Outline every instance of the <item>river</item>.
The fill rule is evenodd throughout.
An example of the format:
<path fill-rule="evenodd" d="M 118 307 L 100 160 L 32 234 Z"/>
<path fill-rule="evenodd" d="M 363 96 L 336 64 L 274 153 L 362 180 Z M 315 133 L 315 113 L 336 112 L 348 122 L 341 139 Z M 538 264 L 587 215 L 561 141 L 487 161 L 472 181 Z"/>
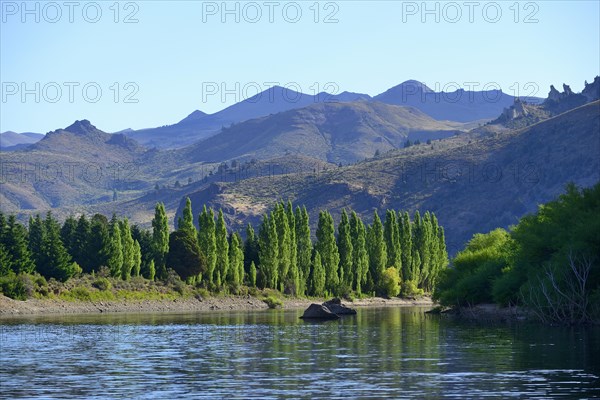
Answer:
<path fill-rule="evenodd" d="M 303 310 L 279 310 L 240 312 L 216 312 L 176 314 L 129 314 L 20 317 L 0 320 L 0 398 L 199 398 L 421 398 L 502 398 L 511 397 L 544 398 L 559 396 L 578 398 L 600 398 L 600 328 L 547 327 L 533 324 L 486 324 L 456 321 L 448 317 L 426 315 L 424 307 L 359 308 L 358 315 L 323 323 L 306 322 L 298 318 Z"/>

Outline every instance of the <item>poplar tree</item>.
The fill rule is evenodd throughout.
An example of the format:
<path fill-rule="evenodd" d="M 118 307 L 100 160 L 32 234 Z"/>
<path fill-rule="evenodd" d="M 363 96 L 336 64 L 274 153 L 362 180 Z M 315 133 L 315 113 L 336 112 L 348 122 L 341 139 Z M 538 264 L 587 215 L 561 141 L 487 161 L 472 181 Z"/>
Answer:
<path fill-rule="evenodd" d="M 257 270 L 254 261 L 251 261 L 249 269 L 249 285 L 252 287 L 256 287 L 257 281 Z"/>
<path fill-rule="evenodd" d="M 368 240 L 369 264 L 369 270 L 371 277 L 371 289 L 378 289 L 377 285 L 380 281 L 383 273 L 386 268 L 387 260 L 387 253 L 382 224 L 377 212 L 375 210 L 374 215 L 373 222 L 369 229 Z"/>
<path fill-rule="evenodd" d="M 338 228 L 337 246 L 339 253 L 339 269 L 340 281 L 348 290 L 352 289 L 354 279 L 353 272 L 353 248 L 350 224 L 346 211 L 342 209 L 341 219 Z"/>
<path fill-rule="evenodd" d="M 197 234 L 195 226 L 194 226 L 192 210 L 191 201 L 189 197 L 186 197 L 186 204 L 182 213 L 182 217 L 179 221 L 178 230 L 187 230 L 195 235 Z"/>
<path fill-rule="evenodd" d="M 134 239 L 133 246 L 133 259 L 134 261 L 132 270 L 131 275 L 134 276 L 140 276 L 141 270 L 142 260 L 141 247 L 138 241 Z"/>
<path fill-rule="evenodd" d="M 278 278 L 278 268 L 279 264 L 277 258 L 279 253 L 278 250 L 277 231 L 273 216 L 270 217 L 265 213 L 259 232 L 259 247 L 260 269 L 264 276 L 265 286 L 269 288 L 277 288 Z"/>
<path fill-rule="evenodd" d="M 322 264 L 322 259 L 317 249 L 314 253 L 313 266 L 311 276 L 311 291 L 313 296 L 323 296 L 326 283 L 326 272 L 324 267 Z"/>
<path fill-rule="evenodd" d="M 301 296 L 308 290 L 307 285 L 309 278 L 311 266 L 312 244 L 308 213 L 305 207 L 301 208 L 297 206 L 295 213 L 295 218 L 296 224 L 295 228 L 296 232 L 297 250 L 297 262 L 300 286 L 298 292 Z"/>
<path fill-rule="evenodd" d="M 134 245 L 134 240 L 132 236 L 130 227 L 128 219 L 124 218 L 119 224 L 120 229 L 123 260 L 122 264 L 121 273 L 122 279 L 127 280 L 132 274 L 136 260 L 136 257 Z"/>
<path fill-rule="evenodd" d="M 320 211 L 319 218 L 316 234 L 317 240 L 315 248 L 319 253 L 321 261 L 326 274 L 325 285 L 326 290 L 333 294 L 337 294 L 339 285 L 339 278 L 338 271 L 340 259 L 334 232 L 334 224 L 333 219 L 330 213 L 326 211 Z"/>
<path fill-rule="evenodd" d="M 300 281 L 300 272 L 298 267 L 297 250 L 298 242 L 297 244 L 296 229 L 296 221 L 293 207 L 291 201 L 288 201 L 286 211 L 290 240 L 290 265 L 287 278 L 289 284 L 292 288 L 293 294 L 298 294 L 302 288 Z"/>
<path fill-rule="evenodd" d="M 122 276 L 123 258 L 123 251 L 120 226 L 115 214 L 113 216 L 109 225 L 109 244 L 107 250 L 107 266 L 110 270 L 111 276 L 116 277 Z"/>
<path fill-rule="evenodd" d="M 241 285 L 243 282 L 244 274 L 243 261 L 243 251 L 240 245 L 240 240 L 238 235 L 239 234 L 235 233 L 230 235 L 229 252 L 229 282 L 230 282 L 237 286 Z"/>
<path fill-rule="evenodd" d="M 206 281 L 211 285 L 215 282 L 216 256 L 216 240 L 215 231 L 216 227 L 214 217 L 214 213 L 212 209 L 208 210 L 204 204 L 203 210 L 199 217 L 199 222 L 198 239 L 201 250 L 206 257 L 207 261 Z"/>
<path fill-rule="evenodd" d="M 227 237 L 227 231 L 222 210 L 219 210 L 215 231 L 216 249 L 216 269 L 219 274 L 221 284 L 225 283 L 228 277 L 229 263 L 229 245 Z"/>
<path fill-rule="evenodd" d="M 384 235 L 387 253 L 387 260 L 386 267 L 392 267 L 401 273 L 401 249 L 398 225 L 396 218 L 396 212 L 393 210 L 387 210 L 384 225 Z"/>
<path fill-rule="evenodd" d="M 169 231 L 168 222 L 164 205 L 163 203 L 157 203 L 155 210 L 155 215 L 152 221 L 153 232 L 152 236 L 154 255 L 155 269 L 159 279 L 163 279 L 166 278 L 166 259 L 169 249 Z"/>
<path fill-rule="evenodd" d="M 290 267 L 290 249 L 291 245 L 289 223 L 288 225 L 287 216 L 283 203 L 278 203 L 274 211 L 273 216 L 275 221 L 277 232 L 278 254 L 278 271 L 279 275 L 278 279 L 280 291 L 284 292 L 288 272 Z"/>
<path fill-rule="evenodd" d="M 414 280 L 412 268 L 412 231 L 410 217 L 408 212 L 404 212 L 400 218 L 399 216 L 399 221 L 400 245 L 401 249 L 402 271 L 403 280 L 410 281 Z"/>
<path fill-rule="evenodd" d="M 369 260 L 366 243 L 366 229 L 363 222 L 353 210 L 350 219 L 350 227 L 353 250 L 353 276 L 354 288 L 359 295 L 362 291 L 362 288 L 366 281 L 368 269 L 369 269 Z"/>
<path fill-rule="evenodd" d="M 258 243 L 258 238 L 252 225 L 249 222 L 246 228 L 246 240 L 244 243 L 244 264 L 245 270 L 249 272 L 250 266 L 254 261 L 255 266 L 259 263 L 258 250 L 259 252 Z"/>

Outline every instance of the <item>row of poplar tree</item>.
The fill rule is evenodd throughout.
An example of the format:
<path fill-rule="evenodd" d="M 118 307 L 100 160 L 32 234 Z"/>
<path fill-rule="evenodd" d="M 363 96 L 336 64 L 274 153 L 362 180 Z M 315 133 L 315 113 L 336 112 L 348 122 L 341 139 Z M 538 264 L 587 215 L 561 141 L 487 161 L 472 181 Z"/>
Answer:
<path fill-rule="evenodd" d="M 165 279 L 171 267 L 182 279 L 213 289 L 242 285 L 274 289 L 298 295 L 340 295 L 353 291 L 359 293 L 381 293 L 385 273 L 392 270 L 398 281 L 431 292 L 440 272 L 448 263 L 443 229 L 433 213 L 426 212 L 422 218 L 417 210 L 412 221 L 408 214 L 387 210 L 384 222 L 375 211 L 372 224 L 367 227 L 356 213 L 343 211 L 337 230 L 330 212 L 320 211 L 314 243 L 311 234 L 309 216 L 305 207 L 293 207 L 291 203 L 278 203 L 272 211 L 264 216 L 257 230 L 249 223 L 243 240 L 239 232 L 228 232 L 223 212 L 204 208 L 198 217 L 198 229 L 194 223 L 191 203 L 188 199 L 175 231 L 171 232 L 163 203 L 157 204 L 151 230 L 145 230 L 113 215 L 111 221 L 99 213 L 88 219 L 84 214 L 78 218 L 68 217 L 61 226 L 49 211 L 44 219 L 39 216 L 30 218 L 29 229 L 18 223 L 13 215 L 7 219 L 0 213 L 0 276 L 11 271 L 28 273 L 36 271 L 47 277 L 65 280 L 77 273 L 97 271 L 106 266 L 112 275 L 124 279 L 140 275 L 150 279 Z"/>

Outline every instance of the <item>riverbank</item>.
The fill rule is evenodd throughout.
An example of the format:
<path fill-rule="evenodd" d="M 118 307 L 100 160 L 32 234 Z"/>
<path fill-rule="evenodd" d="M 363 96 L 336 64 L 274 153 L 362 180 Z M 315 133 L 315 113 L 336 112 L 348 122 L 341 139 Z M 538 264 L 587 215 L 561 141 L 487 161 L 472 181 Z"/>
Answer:
<path fill-rule="evenodd" d="M 468 307 L 460 307 L 443 310 L 440 314 L 470 321 L 485 322 L 509 322 L 524 321 L 533 319 L 531 313 L 521 307 L 514 306 L 512 307 L 501 307 L 495 304 L 479 304 Z"/>
<path fill-rule="evenodd" d="M 250 296 L 237 296 L 185 297 L 170 299 L 132 300 L 84 301 L 70 301 L 62 299 L 42 299 L 14 300 L 0 294 L 0 317 L 20 315 L 75 314 L 98 313 L 135 313 L 168 312 L 230 311 L 262 310 L 269 308 L 262 297 Z M 420 305 L 427 306 L 433 305 L 431 299 L 427 297 L 417 299 L 405 299 L 395 298 L 391 299 L 379 298 L 373 298 L 357 299 L 352 302 L 343 301 L 353 307 L 380 307 Z M 322 303 L 326 299 L 313 299 L 286 297 L 281 299 L 283 309 L 291 309 L 306 308 L 312 303 Z"/>

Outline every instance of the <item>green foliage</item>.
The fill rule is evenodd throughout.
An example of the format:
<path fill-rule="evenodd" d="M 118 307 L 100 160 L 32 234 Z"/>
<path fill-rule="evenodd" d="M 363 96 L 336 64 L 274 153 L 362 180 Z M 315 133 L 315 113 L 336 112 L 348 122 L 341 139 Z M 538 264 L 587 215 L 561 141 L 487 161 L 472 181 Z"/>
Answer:
<path fill-rule="evenodd" d="M 231 235 L 230 234 L 229 253 L 229 274 L 228 281 L 236 287 L 242 284 L 244 279 L 244 255 L 243 250 L 241 247 L 241 240 L 238 234 L 236 233 Z"/>
<path fill-rule="evenodd" d="M 308 213 L 305 207 L 301 208 L 297 206 L 295 213 L 295 220 L 296 224 L 295 228 L 296 232 L 297 248 L 297 263 L 300 286 L 298 290 L 298 295 L 304 295 L 307 291 L 307 284 L 310 275 L 312 252 L 312 244 Z"/>
<path fill-rule="evenodd" d="M 369 269 L 371 280 L 369 285 L 369 290 L 376 290 L 376 282 L 379 282 L 386 267 L 387 259 L 387 253 L 382 224 L 377 212 L 374 212 L 373 224 L 369 228 L 367 239 L 367 245 L 369 257 Z"/>
<path fill-rule="evenodd" d="M 401 274 L 401 249 L 399 227 L 396 218 L 396 212 L 393 210 L 387 210 L 384 225 L 384 237 L 386 245 L 387 255 L 387 265 L 396 268 Z"/>
<path fill-rule="evenodd" d="M 229 263 L 229 247 L 227 230 L 222 210 L 219 210 L 219 212 L 215 230 L 216 248 L 216 268 L 222 281 L 217 285 L 219 286 L 225 283 L 228 277 Z"/>
<path fill-rule="evenodd" d="M 353 282 L 356 292 L 360 295 L 362 292 L 362 288 L 366 281 L 369 265 L 369 258 L 367 250 L 366 235 L 366 229 L 363 222 L 353 210 L 350 219 L 350 227 L 353 250 Z"/>
<path fill-rule="evenodd" d="M 452 262 L 454 268 L 446 269 L 442 275 L 434 294 L 434 300 L 439 301 L 443 306 L 459 305 L 470 305 L 493 302 L 492 293 L 492 285 L 494 280 L 499 277 L 508 263 L 507 256 L 511 243 L 510 235 L 504 229 L 498 229 L 486 234 L 475 234 L 464 250 L 458 253 Z"/>
<path fill-rule="evenodd" d="M 338 226 L 338 231 L 337 244 L 340 257 L 339 266 L 341 284 L 346 288 L 351 288 L 354 280 L 354 274 L 352 268 L 352 264 L 354 260 L 353 255 L 353 249 L 350 224 L 348 216 L 345 210 L 343 210 L 341 216 L 340 224 Z"/>
<path fill-rule="evenodd" d="M 315 249 L 314 254 L 313 263 L 311 277 L 311 286 L 310 284 L 311 291 L 311 295 L 316 296 L 322 296 L 325 294 L 326 280 L 326 272 L 324 267 L 322 264 L 320 253 Z"/>
<path fill-rule="evenodd" d="M 14 215 L 9 215 L 8 222 L 5 227 L 5 231 L 2 237 L 2 243 L 6 252 L 9 257 L 7 257 L 9 261 L 8 268 L 4 267 L 0 269 L 11 269 L 15 274 L 24 273 L 30 273 L 34 271 L 35 265 L 32 259 L 30 250 L 28 247 L 28 234 L 27 230 L 24 226 L 17 222 Z"/>
<path fill-rule="evenodd" d="M 270 309 L 273 309 L 278 308 L 283 306 L 283 302 L 278 298 L 272 295 L 268 296 L 267 296 L 262 300 L 266 303 Z"/>
<path fill-rule="evenodd" d="M 111 283 L 107 278 L 103 277 L 98 277 L 93 283 L 92 281 L 92 286 L 97 289 L 103 291 L 107 291 L 111 289 L 112 288 L 112 284 Z"/>
<path fill-rule="evenodd" d="M 199 247 L 195 233 L 187 229 L 185 230 L 178 230 L 171 233 L 169 241 L 169 250 L 166 263 L 167 267 L 173 269 L 179 276 L 183 280 L 187 280 L 188 278 L 197 276 L 206 270 L 206 260 Z"/>
<path fill-rule="evenodd" d="M 416 282 L 414 281 L 405 281 L 407 280 L 403 281 L 402 280 L 400 293 L 402 297 L 408 297 L 406 298 L 421 296 L 424 294 L 424 290 L 419 288 L 418 287 Z"/>
<path fill-rule="evenodd" d="M 273 289 L 277 288 L 278 272 L 279 263 L 277 258 L 279 253 L 278 249 L 277 230 L 273 215 L 269 216 L 265 215 L 259 230 L 259 248 L 260 270 L 264 278 L 264 286 Z"/>
<path fill-rule="evenodd" d="M 43 236 L 37 269 L 38 272 L 47 278 L 54 278 L 61 281 L 65 281 L 77 273 L 81 272 L 81 268 L 75 263 L 71 261 L 71 258 L 63 244 L 60 237 L 60 227 L 58 223 L 49 211 L 43 223 Z"/>
<path fill-rule="evenodd" d="M 389 267 L 383 272 L 381 282 L 381 289 L 383 294 L 389 298 L 398 296 L 400 292 L 400 280 L 397 269 L 393 267 Z"/>
<path fill-rule="evenodd" d="M 29 297 L 27 289 L 25 280 L 23 275 L 18 275 L 11 271 L 10 273 L 4 276 L 0 276 L 0 292 L 5 296 L 17 300 L 25 300 Z"/>
<path fill-rule="evenodd" d="M 123 276 L 122 275 L 123 260 L 124 262 L 121 234 L 121 230 L 116 215 L 113 215 L 109 225 L 109 241 L 106 249 L 107 259 L 106 265 L 109 269 L 113 277 Z"/>
<path fill-rule="evenodd" d="M 216 258 L 217 257 L 216 250 L 216 239 L 215 232 L 216 226 L 214 218 L 214 213 L 212 209 L 208 210 L 205 205 L 199 217 L 199 221 L 198 240 L 202 253 L 206 255 L 207 261 L 207 269 L 205 275 L 205 280 L 209 285 L 213 284 L 215 278 Z"/>
<path fill-rule="evenodd" d="M 194 235 L 198 234 L 194 225 L 193 219 L 194 220 L 192 211 L 191 200 L 186 196 L 186 204 L 183 211 L 183 216 L 178 227 L 178 230 L 187 230 Z"/>
<path fill-rule="evenodd" d="M 136 262 L 136 258 L 134 240 L 132 236 L 128 220 L 129 219 L 125 218 L 119 224 L 121 236 L 121 240 L 122 254 L 123 260 L 121 270 L 121 275 L 122 279 L 126 280 L 130 278 Z"/>
<path fill-rule="evenodd" d="M 254 261 L 252 261 L 250 265 L 249 274 L 249 283 L 251 287 L 256 287 L 257 281 L 257 270 Z"/>
<path fill-rule="evenodd" d="M 155 268 L 159 279 L 164 279 L 166 276 L 166 259 L 169 249 L 169 233 L 168 222 L 165 209 L 164 204 L 158 203 L 155 208 L 155 215 L 152 221 L 153 232 L 152 237 L 153 248 Z"/>
<path fill-rule="evenodd" d="M 331 213 L 324 211 L 319 212 L 319 219 L 316 234 L 317 241 L 315 245 L 315 249 L 319 253 L 322 264 L 325 271 L 325 289 L 331 293 L 336 294 L 339 286 L 339 262 L 340 258 L 335 237 L 334 222 Z"/>

